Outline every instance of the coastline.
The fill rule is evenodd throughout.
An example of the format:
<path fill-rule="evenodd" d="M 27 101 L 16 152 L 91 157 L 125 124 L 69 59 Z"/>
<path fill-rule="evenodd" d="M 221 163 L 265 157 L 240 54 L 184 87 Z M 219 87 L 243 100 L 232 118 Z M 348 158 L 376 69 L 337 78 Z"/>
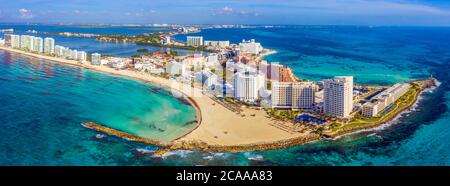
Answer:
<path fill-rule="evenodd" d="M 279 51 L 271 49 L 270 49 L 264 49 L 262 53 L 254 60 L 259 61 L 260 61 L 264 60 L 265 57 L 275 54 Z"/>
<path fill-rule="evenodd" d="M 199 144 L 205 144 L 216 149 L 221 149 L 243 147 L 247 149 L 255 148 L 255 144 L 271 144 L 292 139 L 302 139 L 308 137 L 310 132 L 300 133 L 291 133 L 277 128 L 271 125 L 278 122 L 266 117 L 266 113 L 262 110 L 255 110 L 246 108 L 239 114 L 232 111 L 203 94 L 201 89 L 193 88 L 189 85 L 166 79 L 141 72 L 126 70 L 118 70 L 104 66 L 97 66 L 89 64 L 81 64 L 77 61 L 64 59 L 32 53 L 10 48 L 0 46 L 0 50 L 3 50 L 24 55 L 47 60 L 54 63 L 63 64 L 84 68 L 98 72 L 133 78 L 145 82 L 149 82 L 167 89 L 173 93 L 174 91 L 182 93 L 196 110 L 197 114 L 197 126 L 189 132 L 171 141 L 173 148 L 191 148 L 195 146 L 202 146 Z M 242 117 L 241 114 L 244 114 L 248 117 Z M 234 125 L 229 125 L 231 121 Z"/>
<path fill-rule="evenodd" d="M 267 118 L 265 111 L 244 108 L 242 113 L 248 116 L 243 118 L 240 114 L 232 112 L 220 104 L 216 104 L 214 100 L 204 95 L 201 90 L 197 88 L 193 88 L 189 85 L 139 72 L 127 70 L 116 70 L 112 68 L 87 64 L 81 64 L 76 61 L 58 58 L 31 53 L 19 50 L 0 46 L 0 50 L 18 53 L 29 56 L 88 69 L 103 73 L 112 74 L 136 79 L 158 85 L 170 91 L 175 91 L 180 93 L 185 96 L 192 106 L 196 109 L 197 119 L 197 126 L 193 129 L 185 134 L 167 143 L 162 142 L 156 139 L 144 138 L 116 130 L 98 124 L 87 126 L 85 122 L 83 126 L 128 140 L 156 145 L 169 150 L 190 150 L 195 148 L 207 151 L 234 152 L 264 150 L 285 148 L 306 143 L 323 138 L 322 135 L 306 131 L 302 133 L 290 133 L 271 125 L 281 122 Z M 390 122 L 417 103 L 419 95 L 426 89 L 422 89 L 416 94 L 412 105 L 410 105 L 396 113 L 394 117 L 378 124 L 361 126 L 341 131 L 332 136 L 333 138 L 350 133 L 378 127 L 388 122 Z M 260 58 L 274 53 L 277 51 L 270 51 L 260 56 Z M 256 115 L 251 118 L 250 115 Z"/>

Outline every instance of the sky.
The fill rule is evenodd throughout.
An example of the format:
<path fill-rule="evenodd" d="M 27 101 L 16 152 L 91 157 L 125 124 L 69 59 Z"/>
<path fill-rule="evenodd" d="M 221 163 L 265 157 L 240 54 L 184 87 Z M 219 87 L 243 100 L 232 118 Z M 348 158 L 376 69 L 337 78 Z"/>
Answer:
<path fill-rule="evenodd" d="M 0 23 L 47 23 L 70 24 L 144 24 L 161 23 L 184 24 L 282 24 L 305 25 L 364 25 L 413 26 L 450 26 L 450 0 L 113 0 L 0 0 Z"/>

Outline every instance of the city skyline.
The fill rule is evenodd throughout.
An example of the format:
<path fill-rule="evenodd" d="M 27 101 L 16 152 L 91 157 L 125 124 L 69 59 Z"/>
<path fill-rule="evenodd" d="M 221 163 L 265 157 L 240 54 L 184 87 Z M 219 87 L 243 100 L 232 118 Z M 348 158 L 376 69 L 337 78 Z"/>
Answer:
<path fill-rule="evenodd" d="M 0 8 L 0 23 L 36 23 L 59 24 L 145 24 L 158 23 L 181 24 L 284 24 L 307 25 L 365 25 L 400 26 L 450 26 L 450 2 L 444 2 L 436 0 L 379 0 L 375 1 L 363 0 L 343 0 L 337 1 L 327 0 L 309 1 L 299 0 L 279 2 L 271 0 L 255 1 L 216 0 L 210 1 L 184 1 L 176 0 L 167 2 L 163 1 L 114 1 L 96 0 L 92 1 L 80 0 L 69 2 L 71 3 L 43 0 L 37 0 L 27 1 L 20 0 L 16 1 L 5 1 Z"/>

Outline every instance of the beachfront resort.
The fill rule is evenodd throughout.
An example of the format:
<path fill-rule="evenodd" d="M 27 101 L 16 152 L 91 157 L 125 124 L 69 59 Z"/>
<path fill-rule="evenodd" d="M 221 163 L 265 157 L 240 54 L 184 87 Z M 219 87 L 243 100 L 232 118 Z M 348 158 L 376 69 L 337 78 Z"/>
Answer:
<path fill-rule="evenodd" d="M 155 144 L 172 149 L 181 149 L 199 147 L 205 150 L 234 151 L 280 148 L 326 137 L 334 137 L 344 133 L 376 126 L 391 120 L 400 113 L 414 104 L 420 91 L 432 85 L 434 81 L 415 81 L 400 83 L 390 86 L 355 85 L 353 76 L 338 76 L 316 82 L 301 79 L 295 76 L 291 68 L 276 62 L 268 62 L 262 58 L 276 51 L 263 48 L 262 44 L 252 39 L 242 41 L 236 44 L 226 40 L 220 41 L 204 40 L 202 36 L 187 36 L 185 43 L 173 40 L 170 34 L 160 38 L 161 46 L 178 45 L 204 49 L 208 51 L 185 55 L 180 55 L 169 48 L 145 54 L 140 53 L 129 57 L 118 57 L 96 53 L 89 54 L 84 51 L 75 50 L 56 44 L 55 39 L 49 37 L 44 38 L 27 35 L 17 35 L 9 33 L 0 40 L 0 49 L 12 51 L 108 73 L 117 74 L 151 82 L 181 94 L 196 108 L 198 126 L 192 131 L 169 142 L 162 142 L 157 139 L 145 139 L 108 128 L 106 124 L 86 123 L 89 128 L 137 141 Z"/>

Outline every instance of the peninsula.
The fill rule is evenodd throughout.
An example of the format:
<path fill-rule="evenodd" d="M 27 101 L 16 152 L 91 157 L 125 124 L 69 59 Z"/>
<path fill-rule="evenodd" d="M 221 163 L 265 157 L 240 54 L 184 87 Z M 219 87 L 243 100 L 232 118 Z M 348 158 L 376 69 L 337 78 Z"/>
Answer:
<path fill-rule="evenodd" d="M 335 137 L 344 134 L 364 129 L 376 127 L 390 121 L 416 103 L 418 97 L 423 90 L 435 85 L 435 79 L 412 81 L 388 87 L 354 85 L 352 76 L 341 76 L 319 82 L 312 82 L 300 79 L 294 76 L 290 68 L 276 63 L 269 63 L 263 60 L 264 55 L 273 54 L 271 50 L 263 49 L 261 45 L 253 40 L 243 41 L 234 47 L 240 55 L 230 56 L 228 52 L 208 54 L 208 56 L 196 55 L 168 57 L 164 54 L 156 53 L 134 58 L 102 57 L 97 52 L 86 57 L 80 57 L 76 51 L 64 48 L 58 51 L 51 47 L 51 43 L 41 43 L 51 48 L 37 48 L 14 43 L 18 36 L 10 35 L 0 49 L 33 57 L 110 74 L 129 77 L 158 85 L 187 100 L 197 111 L 197 126 L 191 131 L 170 141 L 161 141 L 157 139 L 147 139 L 110 128 L 105 124 L 86 121 L 83 126 L 128 140 L 161 146 L 163 150 L 190 149 L 196 148 L 207 151 L 227 151 L 232 152 L 284 148 L 323 138 Z M 196 43 L 198 38 L 192 38 L 191 42 Z M 209 43 L 220 47 L 221 43 Z"/>

